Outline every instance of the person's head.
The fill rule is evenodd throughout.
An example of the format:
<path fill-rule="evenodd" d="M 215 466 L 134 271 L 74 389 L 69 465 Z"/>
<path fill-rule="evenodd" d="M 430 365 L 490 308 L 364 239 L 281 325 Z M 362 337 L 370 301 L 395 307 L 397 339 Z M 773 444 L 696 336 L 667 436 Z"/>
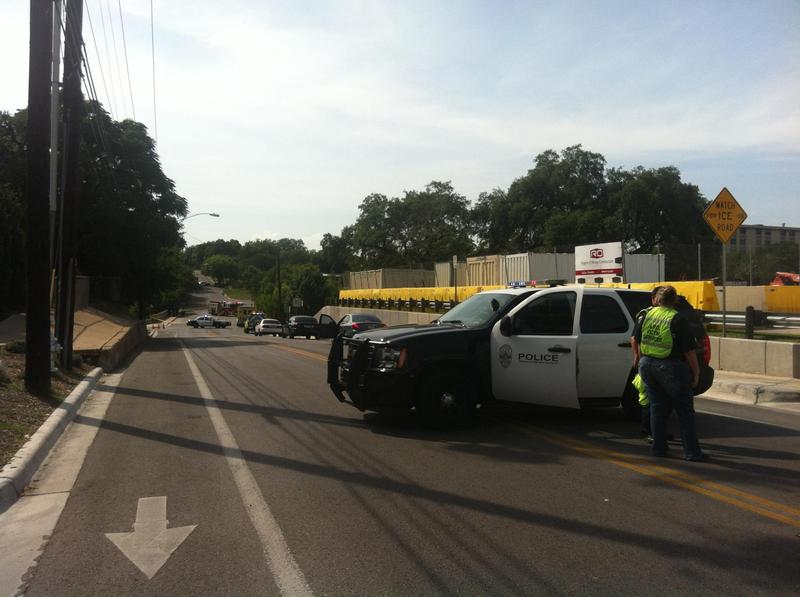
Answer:
<path fill-rule="evenodd" d="M 655 296 L 655 302 L 658 306 L 669 307 L 674 307 L 677 300 L 677 290 L 672 286 L 668 285 L 660 287 Z"/>
<path fill-rule="evenodd" d="M 658 293 L 664 286 L 660 285 L 656 285 L 651 291 L 651 305 L 656 306 L 657 306 L 658 303 L 656 301 Z"/>

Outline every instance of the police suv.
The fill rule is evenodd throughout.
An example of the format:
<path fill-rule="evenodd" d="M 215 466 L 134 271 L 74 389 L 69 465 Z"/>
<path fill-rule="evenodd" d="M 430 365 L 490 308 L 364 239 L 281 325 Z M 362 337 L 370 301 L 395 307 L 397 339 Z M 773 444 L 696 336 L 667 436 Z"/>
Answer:
<path fill-rule="evenodd" d="M 571 408 L 621 406 L 630 417 L 639 418 L 638 394 L 630 383 L 633 376 L 630 339 L 636 314 L 651 304 L 649 291 L 575 286 L 543 288 L 508 288 L 477 293 L 428 325 L 395 326 L 335 339 L 329 355 L 327 381 L 340 402 L 349 402 L 362 411 L 386 411 L 414 408 L 425 424 L 436 426 L 454 426 L 465 422 L 478 404 L 498 400 Z M 713 381 L 714 370 L 709 367 L 710 347 L 703 323 L 686 300 L 679 301 L 678 310 L 685 311 L 698 342 L 698 358 L 701 368 L 701 381 L 695 393 L 705 392 Z"/>

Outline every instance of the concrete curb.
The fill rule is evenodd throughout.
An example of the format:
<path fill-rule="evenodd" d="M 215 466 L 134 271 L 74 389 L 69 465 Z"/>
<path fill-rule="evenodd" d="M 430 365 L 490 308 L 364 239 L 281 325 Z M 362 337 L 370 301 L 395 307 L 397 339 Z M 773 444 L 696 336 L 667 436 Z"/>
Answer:
<path fill-rule="evenodd" d="M 94 388 L 103 372 L 102 368 L 96 367 L 73 390 L 69 395 L 54 411 L 0 472 L 0 513 L 4 512 L 20 497 L 51 449 L 60 437 L 67 424 L 73 420 L 83 402 Z"/>
<path fill-rule="evenodd" d="M 739 398 L 741 402 L 754 405 L 759 404 L 777 402 L 800 402 L 800 392 L 797 388 L 797 383 L 749 383 L 736 380 L 716 380 L 709 392 L 712 396 L 715 394 L 732 395 Z"/>
<path fill-rule="evenodd" d="M 800 386 L 795 380 L 779 381 L 753 381 L 741 379 L 716 379 L 711 387 L 702 397 L 729 402 L 737 402 L 741 404 L 795 403 L 800 402 Z"/>

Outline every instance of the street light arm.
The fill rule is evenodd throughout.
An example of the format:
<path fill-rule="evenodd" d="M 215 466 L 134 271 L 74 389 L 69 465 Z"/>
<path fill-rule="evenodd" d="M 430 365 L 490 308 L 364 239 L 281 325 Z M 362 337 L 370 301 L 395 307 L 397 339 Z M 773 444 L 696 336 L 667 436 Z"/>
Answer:
<path fill-rule="evenodd" d="M 180 220 L 182 222 L 190 218 L 202 215 L 207 215 L 213 217 L 219 218 L 221 216 L 217 213 L 211 212 L 199 212 L 201 213 L 190 214 L 186 216 Z"/>

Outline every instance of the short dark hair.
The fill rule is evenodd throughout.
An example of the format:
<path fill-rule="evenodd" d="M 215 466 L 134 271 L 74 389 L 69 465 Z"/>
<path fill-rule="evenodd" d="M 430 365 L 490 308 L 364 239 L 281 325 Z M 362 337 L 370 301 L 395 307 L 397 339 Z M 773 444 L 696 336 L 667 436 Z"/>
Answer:
<path fill-rule="evenodd" d="M 677 300 L 677 291 L 672 285 L 660 286 L 655 297 L 655 301 L 659 306 L 672 307 L 674 306 Z"/>
<path fill-rule="evenodd" d="M 655 300 L 659 291 L 665 286 L 661 285 L 657 285 L 652 288 L 651 293 L 651 300 Z"/>

